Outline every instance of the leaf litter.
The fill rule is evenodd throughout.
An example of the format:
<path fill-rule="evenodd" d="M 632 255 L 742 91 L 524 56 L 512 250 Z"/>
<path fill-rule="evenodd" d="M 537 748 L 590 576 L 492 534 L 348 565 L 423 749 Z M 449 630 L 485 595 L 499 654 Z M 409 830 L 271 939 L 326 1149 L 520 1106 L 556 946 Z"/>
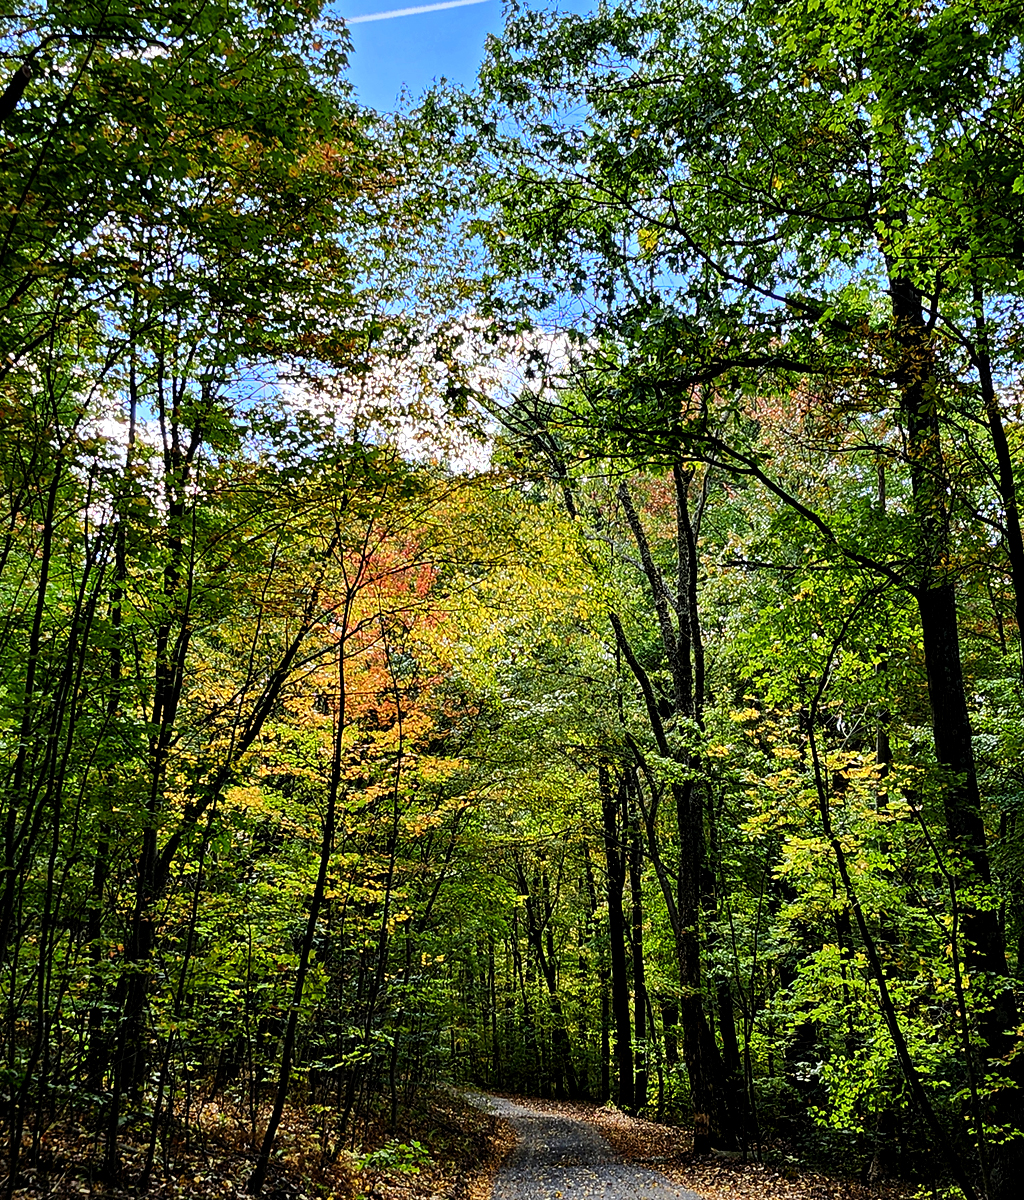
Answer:
<path fill-rule="evenodd" d="M 706 1156 L 694 1155 L 691 1131 L 628 1115 L 612 1105 L 600 1106 L 596 1103 L 551 1101 L 509 1095 L 508 1100 L 539 1113 L 582 1121 L 599 1131 L 624 1162 L 656 1169 L 671 1181 L 699 1194 L 705 1200 L 908 1200 L 918 1191 L 915 1185 L 905 1181 L 887 1181 L 878 1185 L 832 1176 L 792 1163 L 742 1161 L 742 1156 L 715 1152 Z M 477 1194 L 472 1200 L 487 1200 Z"/>
<path fill-rule="evenodd" d="M 487 1200 L 494 1171 L 515 1143 L 515 1134 L 499 1119 L 472 1106 L 452 1091 L 423 1091 L 411 1107 L 399 1111 L 395 1129 L 382 1111 L 359 1126 L 356 1152 L 324 1142 L 321 1114 L 295 1104 L 286 1109 L 261 1200 L 466 1200 Z M 233 1105 L 224 1101 L 204 1104 L 200 1116 L 187 1125 L 174 1123 L 164 1130 L 144 1195 L 151 1200 L 249 1200 L 244 1188 L 256 1160 L 251 1124 Z M 125 1129 L 119 1138 L 120 1172 L 115 1180 L 103 1171 L 101 1146 L 85 1124 L 66 1114 L 23 1138 L 23 1163 L 11 1192 L 12 1200 L 77 1200 L 82 1197 L 126 1200 L 140 1196 L 140 1180 L 149 1151 L 148 1128 Z M 416 1141 L 425 1151 L 413 1170 L 390 1165 L 402 1156 L 387 1153 L 389 1143 L 406 1147 Z M 0 1180 L 7 1173 L 6 1150 L 0 1147 Z"/>

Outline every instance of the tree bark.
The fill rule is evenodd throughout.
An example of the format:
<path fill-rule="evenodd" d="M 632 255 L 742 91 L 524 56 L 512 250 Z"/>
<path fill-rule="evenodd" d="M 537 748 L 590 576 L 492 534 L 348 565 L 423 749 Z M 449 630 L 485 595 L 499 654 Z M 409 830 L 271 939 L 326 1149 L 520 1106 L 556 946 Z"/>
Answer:
<path fill-rule="evenodd" d="M 622 816 L 626 792 L 625 776 L 620 779 L 617 791 L 613 794 L 607 764 L 599 765 L 599 783 L 601 794 L 606 866 L 606 896 L 608 908 L 609 955 L 611 979 L 611 1004 L 614 1027 L 614 1052 L 617 1074 L 616 1104 L 624 1110 L 632 1113 L 635 1104 L 632 1041 L 625 942 L 626 934 L 623 901 L 626 872 L 626 854 Z"/>
<path fill-rule="evenodd" d="M 352 597 L 345 607 L 342 623 L 343 634 L 338 643 L 338 693 L 337 716 L 326 810 L 324 815 L 317 876 L 309 904 L 309 911 L 300 951 L 284 1037 L 282 1055 L 273 1107 L 264 1135 L 256 1165 L 247 1181 L 245 1191 L 252 1195 L 258 1195 L 262 1189 L 289 1088 L 299 1014 L 326 889 L 327 877 L 334 846 L 338 801 L 341 789 L 343 736 L 346 722 L 345 640 Z"/>
<path fill-rule="evenodd" d="M 630 934 L 633 969 L 635 1048 L 634 1103 L 635 1111 L 640 1111 L 646 1103 L 649 1079 L 649 1068 L 647 1044 L 647 1011 L 648 1005 L 644 956 L 642 880 L 642 845 L 639 830 L 631 819 L 630 826 L 629 871 L 631 903 Z"/>
<path fill-rule="evenodd" d="M 644 805 L 638 794 L 651 860 L 659 881 L 674 936 L 681 995 L 679 1004 L 683 1057 L 686 1066 L 694 1109 L 694 1146 L 697 1153 L 709 1152 L 713 1140 L 732 1145 L 736 1139 L 724 1067 L 703 1007 L 703 986 L 700 950 L 700 874 L 704 853 L 703 818 L 692 781 L 683 784 L 673 783 L 669 789 L 675 803 L 679 845 L 675 888 L 661 852 L 657 826 L 656 789 L 652 783 L 652 803 Z M 609 615 L 621 651 L 642 690 L 657 748 L 662 757 L 672 757 L 651 681 L 626 638 L 617 613 Z M 641 749 L 626 735 L 640 766 L 646 768 Z"/>
<path fill-rule="evenodd" d="M 527 936 L 534 953 L 548 992 L 548 1000 L 552 1015 L 552 1041 L 555 1057 L 553 1072 L 557 1093 L 571 1099 L 579 1098 L 579 1083 L 571 1052 L 571 1046 L 560 996 L 554 959 L 545 949 L 544 935 L 550 924 L 551 913 L 549 905 L 542 915 L 538 910 L 539 904 L 536 896 L 531 890 L 521 861 L 517 857 L 515 863 L 521 894 L 526 897 Z"/>
<path fill-rule="evenodd" d="M 984 293 L 980 281 L 975 276 L 973 288 L 975 335 L 972 353 L 979 380 L 983 402 L 997 464 L 997 486 L 1004 510 L 1005 534 L 1014 598 L 1014 609 L 1018 638 L 1018 666 L 1020 679 L 1024 684 L 1024 536 L 1021 528 L 1019 504 L 1012 460 L 993 377 L 988 323 L 985 314 Z"/>
<path fill-rule="evenodd" d="M 0 122 L 6 120 L 14 111 L 20 101 L 26 87 L 32 76 L 32 69 L 29 62 L 25 62 L 16 69 L 0 99 Z"/>
<path fill-rule="evenodd" d="M 946 833 L 959 862 L 952 865 L 962 908 L 963 960 L 968 972 L 988 971 L 994 982 L 994 1005 L 979 1023 L 987 1060 L 1002 1060 L 1011 1054 L 1017 1011 L 1007 971 L 1004 936 L 995 906 L 978 905 L 969 899 L 972 887 L 990 884 L 991 873 L 977 777 L 959 643 L 955 589 L 949 566 L 952 548 L 932 352 L 919 289 L 909 279 L 894 273 L 889 282 L 899 359 L 896 379 L 908 438 L 908 456 L 918 548 L 915 593 L 919 611 L 937 762 L 949 772 L 942 791 Z M 1024 1169 L 1024 1141 L 1013 1139 L 992 1146 L 988 1200 L 1009 1200 L 1019 1194 L 1019 1182 Z M 1007 1086 L 993 1093 L 990 1116 L 997 1123 L 1024 1132 L 1024 1107 L 1019 1086 L 1024 1082 L 1024 1066 L 1019 1055 L 1011 1059 L 1005 1074 Z"/>

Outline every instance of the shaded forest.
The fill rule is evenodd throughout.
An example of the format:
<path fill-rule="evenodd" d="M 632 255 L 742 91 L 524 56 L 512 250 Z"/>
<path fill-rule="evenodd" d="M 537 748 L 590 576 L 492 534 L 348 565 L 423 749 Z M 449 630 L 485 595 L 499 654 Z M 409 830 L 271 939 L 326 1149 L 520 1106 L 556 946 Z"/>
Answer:
<path fill-rule="evenodd" d="M 345 85 L 348 34 L 316 1 L 38 0 L 0 19 L 0 887 L 0 1090 L 6 1196 L 57 1194 L 55 1144 L 74 1145 L 80 1186 L 145 1192 L 223 1125 L 247 1147 L 238 1189 L 260 1194 L 303 1118 L 303 1163 L 416 1170 L 432 1148 L 400 1137 L 405 1113 L 453 1085 L 612 1104 L 692 1129 L 694 1153 L 785 1154 L 876 1183 L 897 1177 L 964 1200 L 1007 1200 L 1024 1168 L 1024 758 L 1024 543 L 1020 522 L 1024 135 L 1020 12 L 1002 0 L 908 2 L 627 0 L 580 18 L 512 6 L 471 93 L 440 87 L 402 115 L 361 110 Z"/>

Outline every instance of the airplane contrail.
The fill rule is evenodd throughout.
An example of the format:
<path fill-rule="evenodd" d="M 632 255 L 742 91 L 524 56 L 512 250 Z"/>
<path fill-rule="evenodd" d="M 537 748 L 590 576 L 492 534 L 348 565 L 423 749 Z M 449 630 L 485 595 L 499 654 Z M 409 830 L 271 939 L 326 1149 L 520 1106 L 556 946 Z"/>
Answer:
<path fill-rule="evenodd" d="M 362 15 L 345 18 L 346 24 L 351 24 L 388 19 L 449 9 L 486 2 L 486 0 L 445 0 L 441 2 L 371 14 Z"/>

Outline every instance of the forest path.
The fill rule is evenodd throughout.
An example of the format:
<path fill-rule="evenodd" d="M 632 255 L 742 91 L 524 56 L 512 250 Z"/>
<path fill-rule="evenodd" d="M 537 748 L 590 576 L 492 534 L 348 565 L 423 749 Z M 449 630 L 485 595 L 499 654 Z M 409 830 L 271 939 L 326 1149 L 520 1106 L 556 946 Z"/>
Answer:
<path fill-rule="evenodd" d="M 509 1121 L 518 1135 L 518 1144 L 495 1177 L 490 1200 L 701 1200 L 698 1195 L 650 1169 L 622 1162 L 605 1139 L 583 1121 L 536 1111 L 502 1098 L 476 1093 L 464 1093 L 467 1100 Z"/>

